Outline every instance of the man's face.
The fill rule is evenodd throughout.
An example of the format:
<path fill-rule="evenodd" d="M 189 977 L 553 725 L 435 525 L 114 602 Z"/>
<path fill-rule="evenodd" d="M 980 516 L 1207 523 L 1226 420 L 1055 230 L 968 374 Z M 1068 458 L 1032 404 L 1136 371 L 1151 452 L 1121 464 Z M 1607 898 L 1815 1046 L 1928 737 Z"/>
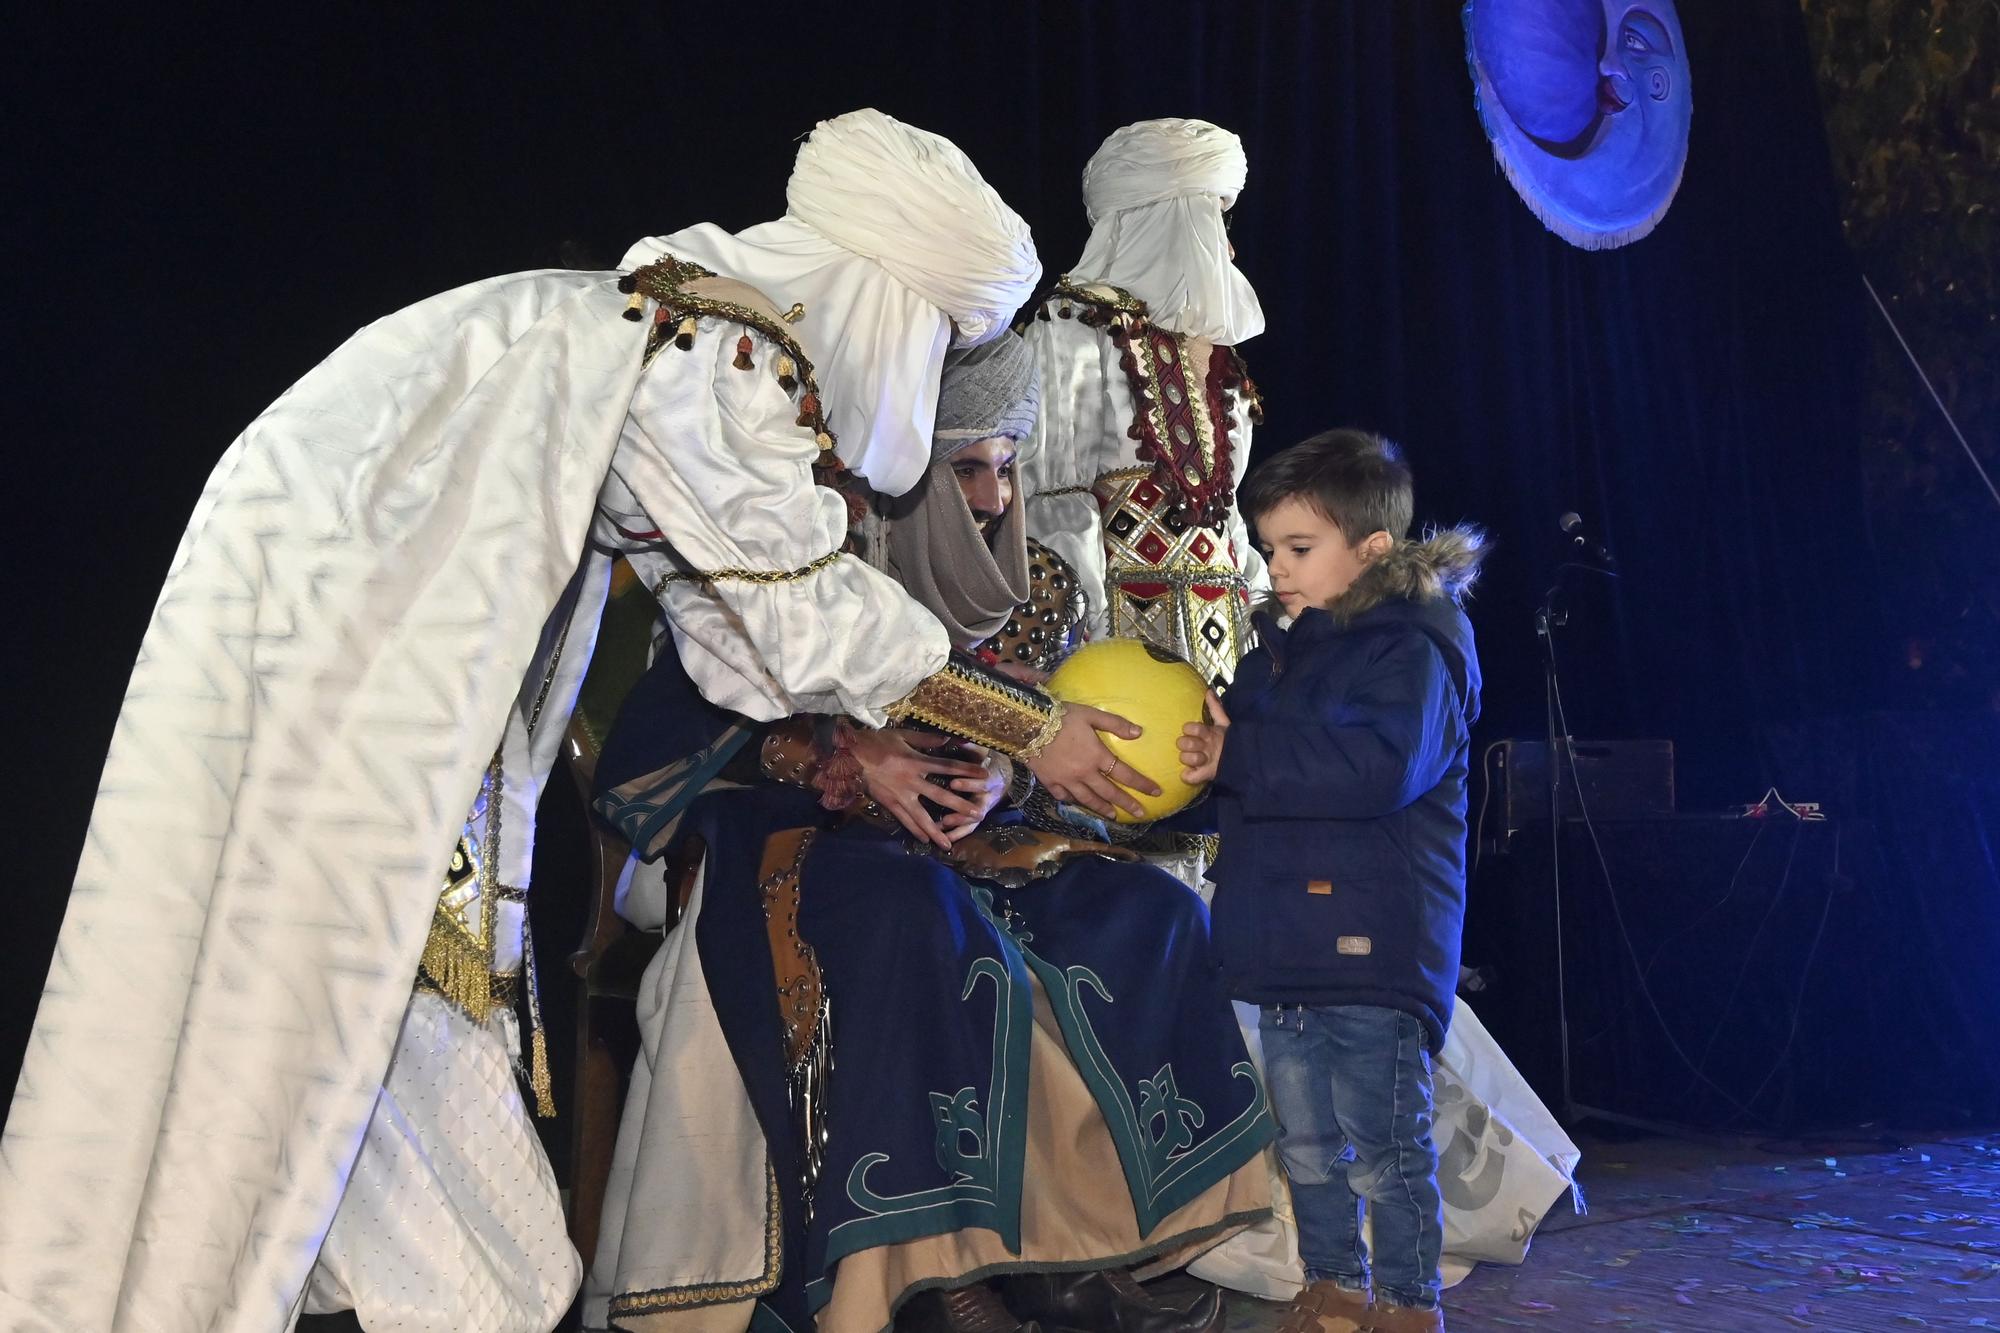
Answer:
<path fill-rule="evenodd" d="M 1002 435 L 987 438 L 958 450 L 952 457 L 952 469 L 966 502 L 982 532 L 990 536 L 993 527 L 1004 515 L 1014 500 L 1014 462 L 1018 446 L 1012 438 Z"/>
<path fill-rule="evenodd" d="M 1392 544 L 1388 532 L 1377 532 L 1351 545 L 1337 525 L 1309 505 L 1289 497 L 1256 519 L 1258 542 L 1268 564 L 1273 591 L 1288 615 L 1295 617 L 1307 608 L 1326 608 L 1353 583 L 1362 571 Z"/>

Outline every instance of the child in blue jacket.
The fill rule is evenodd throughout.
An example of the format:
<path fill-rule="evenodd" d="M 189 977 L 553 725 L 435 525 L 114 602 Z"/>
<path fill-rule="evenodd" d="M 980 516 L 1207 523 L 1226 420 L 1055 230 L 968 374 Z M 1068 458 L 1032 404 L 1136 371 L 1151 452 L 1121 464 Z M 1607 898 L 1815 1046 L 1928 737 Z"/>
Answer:
<path fill-rule="evenodd" d="M 1234 996 L 1259 1005 L 1269 1092 L 1281 1125 L 1280 1155 L 1292 1189 L 1307 1284 L 1284 1323 L 1286 1333 L 1442 1330 L 1438 1263 L 1442 1240 L 1430 1068 L 1451 1019 L 1465 901 L 1466 790 L 1470 728 L 1477 715 L 1480 677 L 1471 629 L 1459 603 L 1476 577 L 1484 538 L 1467 527 L 1407 540 L 1413 509 L 1411 474 L 1394 444 L 1357 430 L 1333 430 L 1283 451 L 1250 473 L 1239 500 L 1267 558 L 1276 605 L 1258 617 L 1260 646 L 1240 664 L 1225 705 L 1211 696 L 1211 724 L 1189 724 L 1180 744 L 1188 780 L 1214 782 L 1222 852 L 1213 870 L 1212 933 Z M 1371 1253 L 1362 1252 L 1358 1213 L 1365 1199 L 1373 1221 Z"/>

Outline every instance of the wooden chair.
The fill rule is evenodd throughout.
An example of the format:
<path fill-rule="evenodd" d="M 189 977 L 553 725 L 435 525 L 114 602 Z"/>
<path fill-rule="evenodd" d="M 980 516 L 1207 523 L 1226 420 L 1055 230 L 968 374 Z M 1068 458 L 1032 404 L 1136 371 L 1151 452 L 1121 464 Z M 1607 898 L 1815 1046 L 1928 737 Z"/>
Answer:
<path fill-rule="evenodd" d="M 590 811 L 597 761 L 620 704 L 644 671 L 658 613 L 657 604 L 623 561 L 618 561 L 592 664 L 582 685 L 563 749 L 563 760 L 586 811 L 589 828 L 588 908 L 580 941 L 569 961 L 577 981 L 575 1072 L 568 1100 L 571 1140 L 568 1231 L 587 1268 L 594 1261 L 600 1220 L 630 1069 L 640 1047 L 635 1012 L 639 981 L 661 941 L 658 935 L 632 927 L 617 914 L 615 903 L 632 854 L 627 841 Z M 684 890 L 669 907 L 670 914 L 687 898 Z"/>

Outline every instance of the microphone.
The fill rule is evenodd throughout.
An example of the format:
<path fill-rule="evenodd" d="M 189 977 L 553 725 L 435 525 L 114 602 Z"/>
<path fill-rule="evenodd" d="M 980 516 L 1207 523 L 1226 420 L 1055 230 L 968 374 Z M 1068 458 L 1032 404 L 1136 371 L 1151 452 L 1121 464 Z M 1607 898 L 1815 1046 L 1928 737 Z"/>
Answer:
<path fill-rule="evenodd" d="M 1570 538 L 1570 544 L 1581 556 L 1608 570 L 1616 570 L 1617 560 L 1607 548 L 1585 533 L 1583 520 L 1579 514 L 1573 511 L 1562 513 L 1558 521 L 1559 529 Z"/>

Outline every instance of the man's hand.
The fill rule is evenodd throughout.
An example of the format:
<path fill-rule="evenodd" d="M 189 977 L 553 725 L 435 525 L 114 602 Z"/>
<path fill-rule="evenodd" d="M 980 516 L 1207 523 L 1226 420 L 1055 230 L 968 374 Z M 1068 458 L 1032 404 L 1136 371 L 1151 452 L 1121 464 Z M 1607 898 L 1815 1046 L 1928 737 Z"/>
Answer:
<path fill-rule="evenodd" d="M 925 800 L 945 809 L 948 818 L 953 814 L 971 817 L 971 822 L 958 830 L 960 838 L 980 821 L 991 805 L 927 780 L 933 774 L 983 786 L 990 778 L 983 765 L 924 753 L 950 742 L 950 738 L 907 729 L 893 728 L 874 731 L 855 729 L 849 747 L 861 769 L 865 792 L 914 836 L 948 850 L 955 840 L 924 806 Z"/>
<path fill-rule="evenodd" d="M 1160 795 L 1159 785 L 1115 757 L 1096 733 L 1101 730 L 1128 739 L 1138 739 L 1143 729 L 1121 716 L 1070 702 L 1057 735 L 1040 754 L 1026 763 L 1055 800 L 1082 806 L 1105 818 L 1113 817 L 1114 808 L 1125 810 L 1137 818 L 1144 818 L 1144 809 L 1126 787 L 1149 795 Z"/>
<path fill-rule="evenodd" d="M 1182 780 L 1194 786 L 1214 781 L 1221 761 L 1230 720 L 1217 695 L 1211 689 L 1207 695 L 1207 710 L 1211 720 L 1206 723 L 1189 723 L 1185 725 L 1179 744 L 1183 766 Z"/>
<path fill-rule="evenodd" d="M 1007 761 L 978 746 L 967 747 L 980 758 L 984 773 L 981 778 L 965 777 L 953 779 L 950 784 L 953 791 L 963 794 L 980 808 L 977 814 L 954 812 L 946 814 L 939 822 L 939 826 L 954 843 L 976 829 L 1004 797 L 1009 783 Z"/>

